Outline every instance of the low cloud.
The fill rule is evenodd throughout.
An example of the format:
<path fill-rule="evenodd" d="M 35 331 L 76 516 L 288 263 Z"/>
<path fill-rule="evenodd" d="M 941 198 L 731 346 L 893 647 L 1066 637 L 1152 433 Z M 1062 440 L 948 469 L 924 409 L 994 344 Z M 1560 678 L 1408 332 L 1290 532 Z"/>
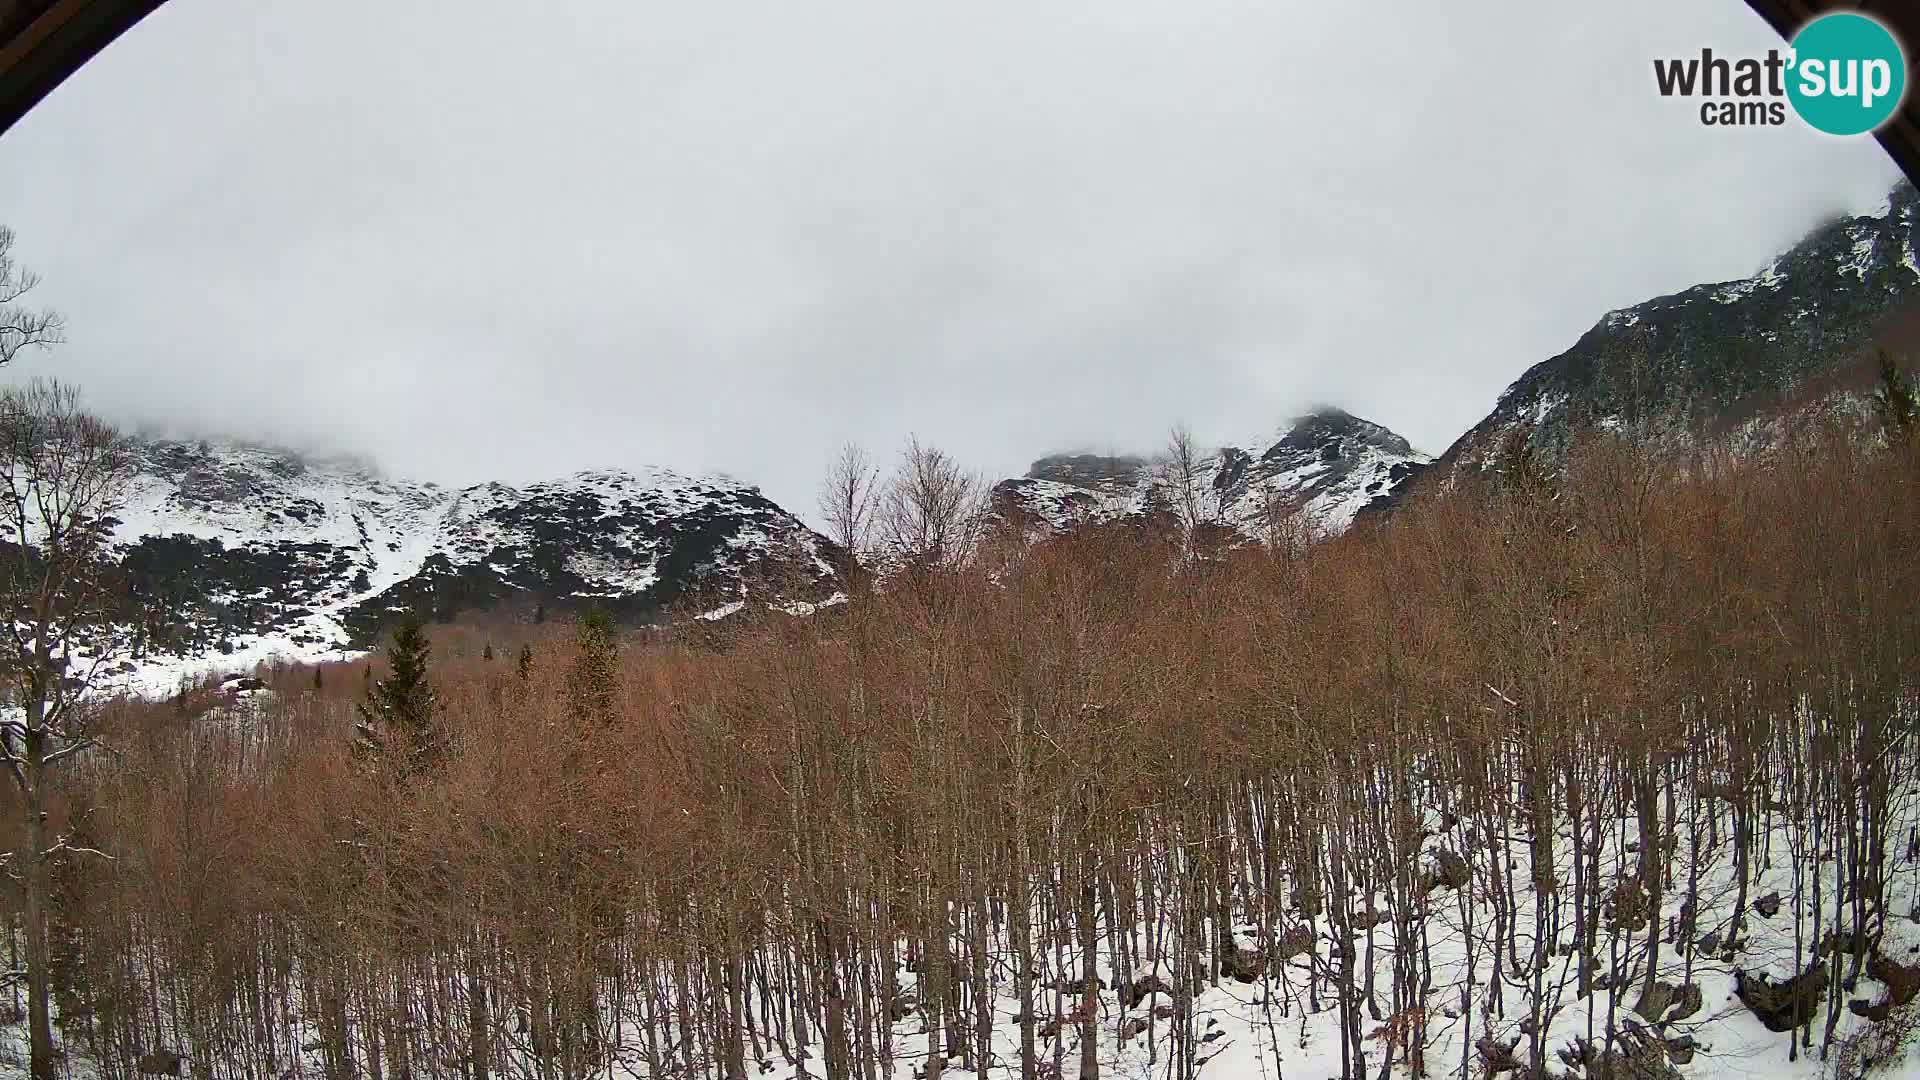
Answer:
<path fill-rule="evenodd" d="M 424 0 L 174 0 L 90 65 L 0 141 L 0 212 L 71 325 L 67 347 L 22 361 L 8 377 L 55 373 L 82 383 L 95 405 L 128 421 L 371 453 L 393 471 L 451 483 L 531 479 L 581 468 L 646 463 L 742 476 L 803 513 L 834 447 L 851 439 L 888 454 L 912 431 L 987 473 L 1012 476 L 1049 451 L 1150 452 L 1179 421 L 1206 443 L 1247 439 L 1313 403 L 1339 404 L 1438 452 L 1527 367 L 1567 347 L 1607 309 L 1752 271 L 1826 214 L 1871 209 L 1897 176 L 1878 146 L 1788 129 L 1712 130 L 1652 88 L 1654 56 L 1765 49 L 1777 39 L 1739 0 L 1648 0 L 1576 9 L 1511 0 L 1483 5 L 1304 6 L 1211 0 L 1124 0 L 1096 5 L 737 1 L 463 5 L 456 20 Z"/>

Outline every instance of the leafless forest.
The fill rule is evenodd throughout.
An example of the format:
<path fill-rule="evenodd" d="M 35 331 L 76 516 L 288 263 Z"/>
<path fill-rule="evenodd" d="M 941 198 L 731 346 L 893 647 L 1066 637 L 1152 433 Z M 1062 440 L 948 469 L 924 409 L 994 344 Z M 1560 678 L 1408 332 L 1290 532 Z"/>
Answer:
<path fill-rule="evenodd" d="M 1127 1074 L 1121 1058 L 1176 1080 L 1197 1076 L 1217 1047 L 1196 1003 L 1229 986 L 1259 1019 L 1244 1035 L 1272 1075 L 1604 1075 L 1609 1063 L 1691 1058 L 1694 1024 L 1745 1009 L 1801 1055 L 1840 1061 L 1910 1014 L 1920 958 L 1896 948 L 1920 891 L 1915 685 L 1920 630 L 1920 453 L 1874 426 L 1808 431 L 1765 456 L 1661 455 L 1597 436 L 1553 474 L 1515 456 L 1494 480 L 1432 497 L 1333 540 L 1197 552 L 1175 531 L 1113 527 L 1046 542 L 991 536 L 973 557 L 916 564 L 834 608 L 624 638 L 613 652 L 553 622 L 511 639 L 453 627 L 436 636 L 434 754 L 355 751 L 355 710 L 382 664 L 280 671 L 246 709 L 201 688 L 165 703 L 115 703 L 99 751 L 71 771 L 53 826 L 105 854 L 58 864 L 53 947 L 55 999 L 68 1057 L 126 1077 L 180 1052 L 190 1072 L 232 1077 L 758 1077 L 763 1071 L 862 1080 L 963 1070 L 1026 1078 Z M 1331 1069 L 1301 1064 L 1311 1024 Z"/>

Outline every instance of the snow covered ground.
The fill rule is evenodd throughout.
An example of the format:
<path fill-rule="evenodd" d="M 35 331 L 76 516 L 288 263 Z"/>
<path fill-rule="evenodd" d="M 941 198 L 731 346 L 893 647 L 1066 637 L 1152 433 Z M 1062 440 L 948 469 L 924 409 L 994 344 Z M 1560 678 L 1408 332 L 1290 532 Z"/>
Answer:
<path fill-rule="evenodd" d="M 1859 1014 L 1891 999 L 1895 988 L 1868 974 L 1844 986 L 1831 1013 L 1824 993 L 1805 1031 L 1771 1032 L 1735 993 L 1739 973 L 1785 980 L 1815 961 L 1813 920 L 1827 932 L 1844 919 L 1825 890 L 1794 882 L 1784 826 L 1756 842 L 1774 861 L 1746 890 L 1744 942 L 1735 954 L 1722 951 L 1737 912 L 1730 839 L 1698 848 L 1682 840 L 1669 869 L 1676 883 L 1692 882 L 1698 907 L 1690 911 L 1684 888 L 1674 888 L 1650 925 L 1664 940 L 1656 980 L 1666 986 L 1650 1008 L 1641 1001 L 1647 933 L 1611 938 L 1596 950 L 1603 968 L 1628 973 L 1616 986 L 1601 973 L 1593 993 L 1581 996 L 1571 914 L 1563 903 L 1551 919 L 1547 964 L 1525 971 L 1540 933 L 1524 855 L 1509 865 L 1459 823 L 1427 840 L 1428 865 L 1463 852 L 1464 884 L 1437 883 L 1398 919 L 1383 895 L 1349 895 L 1340 919 L 1284 913 L 1268 926 L 1240 920 L 1231 928 L 1239 959 L 1217 984 L 1204 984 L 1209 955 L 1154 951 L 1155 926 L 1128 927 L 1133 970 L 1116 971 L 1114 927 L 1099 926 L 1097 1052 L 1102 1076 L 1122 1080 L 1175 1079 L 1176 1040 L 1190 1037 L 1195 1076 L 1218 1080 L 1317 1079 L 1361 1074 L 1343 1059 L 1342 1018 L 1330 972 L 1340 965 L 1343 932 L 1359 965 L 1353 982 L 1368 1076 L 1378 1076 L 1392 1043 L 1396 1076 L 1406 1076 L 1409 1035 L 1422 1039 L 1426 1075 L 1440 1077 L 1523 1076 L 1536 1030 L 1548 1075 L 1576 1080 L 1676 1077 L 1710 1080 L 1849 1077 L 1920 1078 L 1920 999 L 1905 1002 L 1884 1021 Z M 1020 1074 L 1020 1027 L 1007 938 L 992 938 L 996 987 L 990 1063 L 970 1072 L 956 1059 L 944 1065 L 947 1080 L 1015 1080 Z M 1887 868 L 1893 898 L 1875 956 L 1920 972 L 1920 862 L 1903 840 Z M 640 1005 L 608 1021 L 618 1040 L 601 1075 L 665 1080 L 650 1069 L 639 1031 Z M 1422 1004 L 1393 1015 L 1389 988 L 1400 949 L 1419 950 L 1430 959 L 1431 981 Z M 924 1078 L 930 1046 L 918 1009 L 895 1022 L 893 1080 Z M 776 1049 L 763 1031 L 769 1053 L 749 1070 L 762 1080 L 821 1080 L 820 1047 Z M 1078 1029 L 1070 1020 L 1052 1036 L 1045 995 L 1037 993 L 1038 1055 L 1045 1075 L 1057 1059 L 1078 1070 Z M 1636 1070 L 1610 1072 L 1582 1047 L 1604 1048 L 1610 1029 L 1647 1053 Z M 307 1047 L 280 1076 L 323 1076 L 317 1040 L 301 1021 L 292 1043 Z M 1632 843 L 1609 842 L 1600 860 L 1603 881 L 1634 873 Z M 1510 939 L 1498 932 L 1491 913 L 1503 879 L 1517 892 Z M 0 1028 L 0 1070 L 22 1067 L 24 1048 L 18 1024 Z M 506 1077 L 542 1075 L 523 1038 L 505 1037 L 516 1046 Z M 898 953 L 901 1000 L 917 1000 L 918 979 L 905 951 Z M 1184 972 L 1201 986 L 1182 1016 L 1173 992 Z M 230 1063 L 189 1062 L 194 1075 L 246 1076 Z M 1080 973 L 1079 959 L 1068 952 L 1064 967 L 1042 971 L 1043 982 Z M 673 1004 L 668 1027 L 685 1020 L 673 987 L 661 985 L 662 999 Z M 1563 830 L 1555 854 L 1563 869 L 1573 853 Z M 73 1061 L 71 1076 L 99 1075 L 86 1060 Z M 1820 1046 L 1831 1017 L 1835 1039 L 1824 1057 Z M 426 1075 L 456 1075 L 419 1062 Z M 1634 835 L 1624 821 L 1614 837 Z M 503 1033 L 511 1016 L 496 1012 Z M 956 937 L 956 957 L 969 946 Z"/>

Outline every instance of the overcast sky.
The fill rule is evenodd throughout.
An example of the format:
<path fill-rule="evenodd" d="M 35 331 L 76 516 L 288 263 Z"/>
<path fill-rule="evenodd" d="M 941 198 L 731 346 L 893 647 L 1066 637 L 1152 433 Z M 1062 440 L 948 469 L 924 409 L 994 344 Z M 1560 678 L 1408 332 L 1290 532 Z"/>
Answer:
<path fill-rule="evenodd" d="M 1309 403 L 1338 403 L 1438 453 L 1529 366 L 1566 348 L 1607 310 L 1703 282 L 1745 276 L 1827 214 L 1876 207 L 1898 175 L 1877 144 L 1786 129 L 1715 130 L 1652 88 L 1653 57 L 1766 49 L 1778 39 L 1740 0 L 1318 4 L 1288 0 L 569 0 L 171 0 L 0 139 L 0 214 L 70 325 L 66 347 L 20 360 L 6 378 L 52 373 L 79 382 L 96 408 L 120 419 L 366 452 L 397 474 L 458 484 L 644 463 L 734 474 L 805 514 L 824 463 L 846 439 L 890 453 L 911 431 L 998 477 L 1053 449 L 1151 449 L 1175 421 L 1215 444 L 1266 432 Z"/>

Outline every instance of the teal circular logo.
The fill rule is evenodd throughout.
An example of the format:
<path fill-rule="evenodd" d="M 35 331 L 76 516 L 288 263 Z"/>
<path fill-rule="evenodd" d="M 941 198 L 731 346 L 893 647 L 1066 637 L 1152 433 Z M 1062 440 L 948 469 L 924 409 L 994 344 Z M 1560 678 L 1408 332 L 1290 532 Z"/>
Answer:
<path fill-rule="evenodd" d="M 1787 90 L 1793 109 L 1813 128 L 1832 135 L 1849 136 L 1873 132 L 1893 116 L 1906 91 L 1907 64 L 1898 40 L 1880 22 L 1858 13 L 1846 12 L 1824 15 L 1806 24 L 1793 39 Z"/>

